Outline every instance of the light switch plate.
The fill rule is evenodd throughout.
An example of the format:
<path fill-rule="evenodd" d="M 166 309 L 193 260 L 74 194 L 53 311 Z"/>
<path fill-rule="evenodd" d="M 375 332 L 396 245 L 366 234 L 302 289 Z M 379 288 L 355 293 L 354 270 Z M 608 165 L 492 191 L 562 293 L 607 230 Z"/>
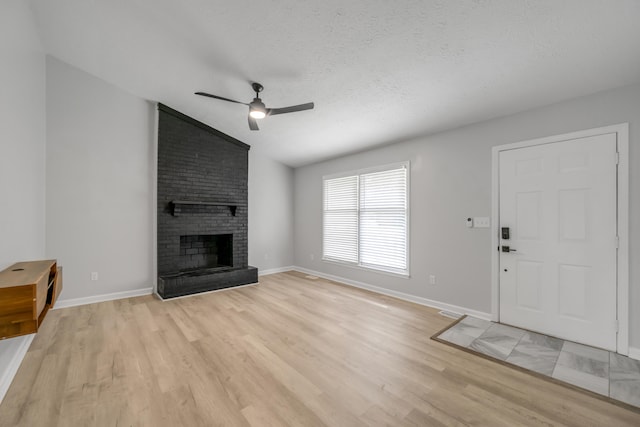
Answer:
<path fill-rule="evenodd" d="M 473 220 L 473 224 L 475 228 L 490 228 L 490 217 L 474 217 Z"/>

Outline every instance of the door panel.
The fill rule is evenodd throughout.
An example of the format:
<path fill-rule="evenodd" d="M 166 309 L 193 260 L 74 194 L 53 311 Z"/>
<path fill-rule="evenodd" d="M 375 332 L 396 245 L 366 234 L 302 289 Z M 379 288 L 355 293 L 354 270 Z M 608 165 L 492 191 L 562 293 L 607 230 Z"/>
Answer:
<path fill-rule="evenodd" d="M 589 214 L 588 209 L 589 205 L 588 200 L 590 189 L 572 189 L 568 190 L 559 190 L 559 240 L 587 240 L 588 218 Z"/>
<path fill-rule="evenodd" d="M 587 304 L 590 286 L 589 279 L 591 275 L 589 266 L 559 265 L 559 271 L 558 290 L 559 314 L 573 317 L 579 319 L 587 320 L 588 315 Z"/>
<path fill-rule="evenodd" d="M 540 240 L 541 197 L 541 193 L 537 191 L 533 192 L 516 193 L 516 208 L 517 212 L 516 221 L 516 226 L 517 234 L 521 240 Z"/>
<path fill-rule="evenodd" d="M 516 282 L 517 290 L 517 303 L 519 307 L 540 311 L 540 296 L 542 284 L 542 278 L 543 264 L 540 262 L 525 261 L 519 260 L 517 263 L 517 278 Z"/>
<path fill-rule="evenodd" d="M 500 253 L 500 322 L 611 350 L 616 348 L 616 265 L 617 261 L 616 230 L 616 133 L 547 144 L 503 151 L 499 154 L 500 170 L 500 227 L 511 227 L 511 239 L 501 241 L 501 245 L 508 245 L 513 251 Z"/>

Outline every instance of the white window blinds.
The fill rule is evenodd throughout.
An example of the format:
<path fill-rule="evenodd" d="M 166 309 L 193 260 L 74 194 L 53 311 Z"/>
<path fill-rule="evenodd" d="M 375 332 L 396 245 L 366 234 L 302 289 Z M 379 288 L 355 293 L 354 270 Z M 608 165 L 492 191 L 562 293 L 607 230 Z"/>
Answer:
<path fill-rule="evenodd" d="M 323 259 L 343 262 L 369 268 L 404 274 L 408 274 L 407 238 L 408 234 L 408 203 L 407 164 L 387 169 L 324 180 Z"/>
<path fill-rule="evenodd" d="M 358 263 L 358 176 L 353 176 L 324 180 L 324 210 L 323 233 L 323 256 L 327 259 L 354 263 Z"/>

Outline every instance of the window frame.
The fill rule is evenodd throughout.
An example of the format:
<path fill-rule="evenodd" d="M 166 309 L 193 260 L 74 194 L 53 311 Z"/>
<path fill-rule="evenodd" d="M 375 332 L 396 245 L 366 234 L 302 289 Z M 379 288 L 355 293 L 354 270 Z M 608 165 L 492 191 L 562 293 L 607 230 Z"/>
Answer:
<path fill-rule="evenodd" d="M 321 211 L 322 222 L 321 227 L 321 260 L 326 263 L 349 267 L 360 270 L 384 274 L 404 278 L 410 278 L 410 239 L 411 209 L 410 196 L 411 192 L 410 179 L 410 161 L 405 161 L 348 171 L 322 176 L 321 187 L 322 194 Z M 378 268 L 368 265 L 362 265 L 360 258 L 360 176 L 367 174 L 394 170 L 404 168 L 406 171 L 406 232 L 405 239 L 406 269 L 402 270 L 393 268 Z M 325 219 L 325 181 L 340 178 L 349 177 L 351 176 L 358 176 L 357 207 L 357 229 L 358 234 L 357 241 L 358 261 L 354 263 L 337 259 L 325 257 L 325 237 L 324 233 Z"/>

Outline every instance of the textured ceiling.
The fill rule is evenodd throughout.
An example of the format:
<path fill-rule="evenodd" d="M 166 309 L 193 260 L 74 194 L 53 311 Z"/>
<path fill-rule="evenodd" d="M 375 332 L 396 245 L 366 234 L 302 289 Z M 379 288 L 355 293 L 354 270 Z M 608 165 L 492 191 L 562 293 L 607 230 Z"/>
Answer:
<path fill-rule="evenodd" d="M 46 52 L 145 99 L 162 102 L 252 145 L 253 149 L 294 167 L 384 144 L 435 132 L 640 81 L 640 0 L 460 0 L 456 1 L 396 0 L 359 1 L 241 0 L 31 0 Z M 196 91 L 204 91 L 247 102 L 253 98 L 250 82 L 255 80 L 266 86 L 261 98 L 270 108 L 315 101 L 315 110 L 270 117 L 260 122 L 260 132 L 248 131 L 245 106 L 192 95 Z"/>

